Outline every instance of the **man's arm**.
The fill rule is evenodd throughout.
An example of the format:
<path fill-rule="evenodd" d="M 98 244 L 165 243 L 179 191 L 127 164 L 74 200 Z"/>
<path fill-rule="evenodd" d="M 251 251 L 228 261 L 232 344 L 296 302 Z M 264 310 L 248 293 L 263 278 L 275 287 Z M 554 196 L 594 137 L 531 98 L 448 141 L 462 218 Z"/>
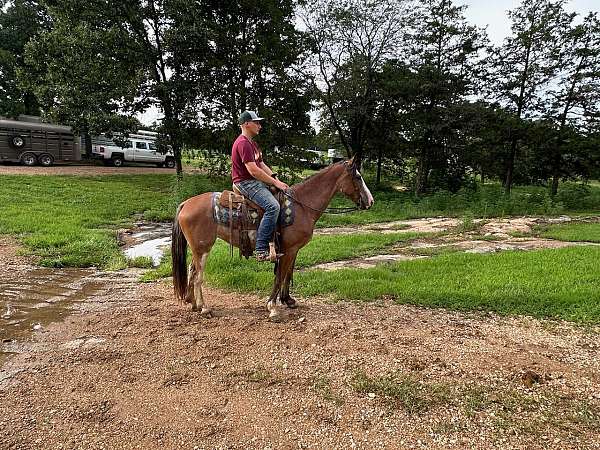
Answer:
<path fill-rule="evenodd" d="M 264 169 L 260 167 L 254 162 L 246 162 L 245 165 L 248 171 L 254 178 L 263 182 L 269 185 L 273 185 L 281 190 L 285 190 L 289 188 L 287 184 L 280 181 L 271 177 Z M 270 169 L 268 170 L 272 173 Z"/>
<path fill-rule="evenodd" d="M 270 168 L 270 167 L 265 164 L 265 163 L 261 161 L 260 164 L 260 168 L 270 176 L 274 173 L 273 172 Z"/>

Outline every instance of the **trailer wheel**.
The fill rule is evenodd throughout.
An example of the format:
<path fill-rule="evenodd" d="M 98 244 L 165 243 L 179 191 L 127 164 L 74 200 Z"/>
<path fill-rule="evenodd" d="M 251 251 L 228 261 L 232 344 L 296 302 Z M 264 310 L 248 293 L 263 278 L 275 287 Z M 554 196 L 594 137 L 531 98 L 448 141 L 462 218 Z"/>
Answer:
<path fill-rule="evenodd" d="M 32 166 L 36 165 L 37 162 L 37 158 L 35 154 L 31 153 L 26 153 L 22 155 L 20 159 L 22 164 L 26 166 Z"/>
<path fill-rule="evenodd" d="M 43 166 L 47 167 L 52 166 L 54 162 L 54 158 L 49 154 L 43 154 L 38 157 L 38 162 Z"/>
<path fill-rule="evenodd" d="M 25 140 L 23 137 L 19 136 L 14 136 L 10 138 L 11 147 L 12 146 L 17 149 L 20 149 L 24 147 L 25 145 Z"/>
<path fill-rule="evenodd" d="M 118 167 L 122 167 L 124 162 L 122 157 L 120 156 L 113 156 L 112 158 L 112 162 L 113 166 Z"/>
<path fill-rule="evenodd" d="M 167 158 L 164 164 L 164 168 L 165 167 L 170 169 L 175 168 L 175 160 L 172 158 Z"/>

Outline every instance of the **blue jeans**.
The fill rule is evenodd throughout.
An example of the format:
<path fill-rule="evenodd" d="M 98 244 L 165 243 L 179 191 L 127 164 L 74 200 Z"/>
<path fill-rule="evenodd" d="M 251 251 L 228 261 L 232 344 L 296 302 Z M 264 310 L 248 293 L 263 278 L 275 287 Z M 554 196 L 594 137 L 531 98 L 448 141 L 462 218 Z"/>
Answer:
<path fill-rule="evenodd" d="M 255 179 L 251 180 L 245 180 L 235 184 L 243 195 L 261 207 L 265 211 L 257 231 L 256 242 L 255 248 L 257 252 L 269 251 L 269 244 L 276 226 L 280 210 L 280 206 L 278 202 L 270 191 L 266 184 L 258 180 Z"/>

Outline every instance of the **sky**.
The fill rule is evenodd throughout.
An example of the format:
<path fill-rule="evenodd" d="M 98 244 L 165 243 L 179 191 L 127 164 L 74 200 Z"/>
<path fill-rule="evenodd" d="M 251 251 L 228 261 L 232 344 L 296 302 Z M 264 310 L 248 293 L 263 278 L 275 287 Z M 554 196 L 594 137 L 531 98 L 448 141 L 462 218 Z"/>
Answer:
<path fill-rule="evenodd" d="M 455 3 L 469 6 L 465 12 L 466 19 L 471 23 L 480 27 L 487 27 L 488 36 L 493 44 L 497 45 L 501 44 L 504 38 L 510 34 L 510 21 L 506 11 L 514 9 L 519 6 L 522 0 L 459 0 Z M 570 12 L 576 12 L 580 16 L 585 16 L 591 11 L 600 12 L 600 0 L 571 0 L 567 4 L 565 9 Z"/>
<path fill-rule="evenodd" d="M 456 0 L 456 4 L 462 4 L 468 6 L 465 12 L 466 19 L 471 23 L 480 27 L 487 27 L 487 31 L 491 44 L 500 45 L 505 37 L 510 34 L 510 21 L 506 12 L 515 8 L 520 4 L 522 0 Z M 585 16 L 591 11 L 600 12 L 600 0 L 572 0 L 566 4 L 567 11 L 579 13 L 580 18 Z M 137 117 L 146 125 L 151 125 L 159 116 L 158 112 L 154 107 Z"/>

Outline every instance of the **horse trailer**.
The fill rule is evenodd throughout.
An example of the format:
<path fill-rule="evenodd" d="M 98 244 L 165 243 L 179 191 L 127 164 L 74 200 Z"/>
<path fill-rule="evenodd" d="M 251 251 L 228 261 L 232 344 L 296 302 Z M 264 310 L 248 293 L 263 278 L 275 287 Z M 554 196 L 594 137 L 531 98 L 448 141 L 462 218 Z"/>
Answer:
<path fill-rule="evenodd" d="M 50 166 L 56 162 L 81 160 L 81 149 L 79 136 L 75 135 L 70 127 L 43 123 L 37 123 L 0 119 L 0 162 L 19 162 L 28 166 L 39 164 L 43 166 Z"/>

